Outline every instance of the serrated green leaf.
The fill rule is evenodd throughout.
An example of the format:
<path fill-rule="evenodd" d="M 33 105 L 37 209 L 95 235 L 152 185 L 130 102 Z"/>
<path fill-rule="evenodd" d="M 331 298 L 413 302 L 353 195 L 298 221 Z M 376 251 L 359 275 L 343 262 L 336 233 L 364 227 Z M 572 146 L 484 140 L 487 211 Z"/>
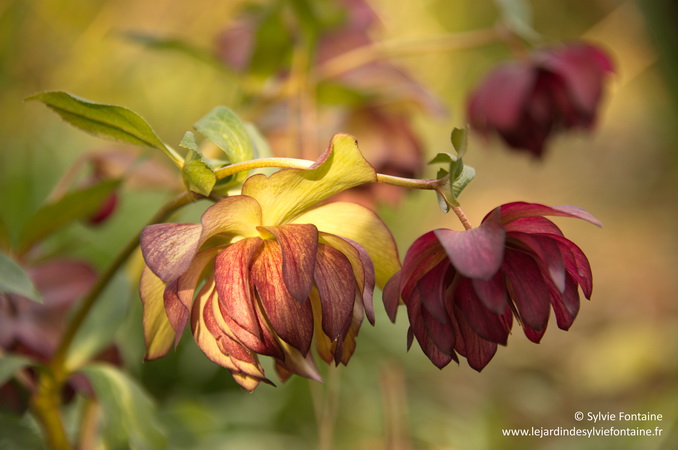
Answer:
<path fill-rule="evenodd" d="M 70 192 L 57 201 L 43 206 L 30 217 L 23 229 L 19 239 L 19 250 L 21 254 L 34 244 L 52 233 L 76 220 L 88 217 L 95 213 L 106 199 L 120 184 L 120 180 L 108 180 L 90 187 Z"/>
<path fill-rule="evenodd" d="M 39 100 L 60 115 L 63 119 L 72 125 L 88 133 L 104 139 L 136 145 L 155 148 L 164 152 L 179 168 L 183 163 L 182 158 L 162 142 L 145 120 L 135 112 L 120 106 L 94 102 L 84 99 L 62 91 L 48 91 L 35 94 L 25 100 Z"/>
<path fill-rule="evenodd" d="M 40 294 L 27 274 L 22 267 L 6 254 L 0 251 L 0 293 L 10 293 L 17 294 L 37 302 L 42 303 L 42 299 Z"/>
<path fill-rule="evenodd" d="M 467 150 L 468 132 L 466 128 L 462 129 L 458 128 L 454 128 L 451 134 L 451 142 L 453 146 L 456 151 L 459 158 L 462 158 L 465 154 Z"/>
<path fill-rule="evenodd" d="M 453 182 L 451 187 L 451 191 L 454 198 L 457 199 L 465 187 L 472 181 L 475 176 L 475 169 L 470 166 L 464 166 L 462 172 Z"/>
<path fill-rule="evenodd" d="M 104 439 L 111 448 L 153 449 L 166 448 L 167 439 L 158 419 L 156 407 L 149 395 L 132 379 L 118 369 L 106 364 L 92 364 L 79 371 L 84 374 L 92 384 L 96 396 L 102 407 L 104 422 Z"/>
<path fill-rule="evenodd" d="M 35 364 L 35 362 L 28 358 L 23 356 L 22 356 L 8 354 L 0 356 L 0 386 L 10 379 L 16 372 L 25 367 Z"/>

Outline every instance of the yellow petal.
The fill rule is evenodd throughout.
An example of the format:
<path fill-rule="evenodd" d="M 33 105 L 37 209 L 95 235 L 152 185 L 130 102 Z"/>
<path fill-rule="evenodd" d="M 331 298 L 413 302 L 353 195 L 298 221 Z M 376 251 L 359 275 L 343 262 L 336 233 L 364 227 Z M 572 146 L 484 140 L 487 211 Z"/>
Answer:
<path fill-rule="evenodd" d="M 146 351 L 145 360 L 151 360 L 156 359 L 166 355 L 175 341 L 175 333 L 169 321 L 164 308 L 164 301 L 163 296 L 165 285 L 146 265 L 143 270 L 140 282 L 140 294 L 143 305 L 142 321 L 146 346 Z"/>
<path fill-rule="evenodd" d="M 395 241 L 390 231 L 377 215 L 368 209 L 357 204 L 345 202 L 335 202 L 320 206 L 304 213 L 292 222 L 297 223 L 309 223 L 315 225 L 319 231 L 333 234 L 353 240 L 365 249 L 374 263 L 377 285 L 383 288 L 388 279 L 401 268 Z"/>
<path fill-rule="evenodd" d="M 231 234 L 246 237 L 259 236 L 256 227 L 261 225 L 261 208 L 255 199 L 241 195 L 224 198 L 213 205 L 206 210 L 201 217 L 202 231 L 200 239 L 200 246 L 204 243 L 211 237 L 217 234 Z"/>
<path fill-rule="evenodd" d="M 268 177 L 261 174 L 252 176 L 244 184 L 242 194 L 253 197 L 261 204 L 263 225 L 272 226 L 286 223 L 305 210 L 322 201 L 344 190 L 363 184 L 376 181 L 376 173 L 372 167 L 361 155 L 354 137 L 343 134 L 337 134 L 333 138 L 327 151 L 308 169 L 285 169 L 277 172 Z"/>

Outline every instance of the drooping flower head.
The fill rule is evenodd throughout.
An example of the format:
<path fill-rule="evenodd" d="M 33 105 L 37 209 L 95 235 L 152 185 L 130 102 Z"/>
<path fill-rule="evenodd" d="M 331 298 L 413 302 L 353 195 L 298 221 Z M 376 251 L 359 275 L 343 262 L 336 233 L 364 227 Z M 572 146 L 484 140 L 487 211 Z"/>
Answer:
<path fill-rule="evenodd" d="M 310 351 L 314 336 L 317 352 L 326 362 L 347 363 L 355 348 L 355 338 L 365 315 L 373 323 L 372 293 L 375 283 L 382 286 L 400 267 L 395 245 L 389 230 L 373 212 L 356 204 L 340 202 L 317 205 L 338 192 L 376 179 L 375 170 L 363 159 L 352 136 L 336 135 L 326 152 L 308 170 L 284 169 L 270 176 L 254 175 L 244 183 L 241 195 L 224 198 L 206 210 L 199 223 L 167 223 L 146 227 L 142 233 L 141 246 L 147 266 L 142 276 L 140 291 L 144 307 L 144 326 L 147 345 L 147 360 L 163 356 L 179 338 L 189 321 L 197 344 L 211 360 L 231 370 L 236 382 L 251 391 L 262 381 L 269 382 L 258 360 L 258 354 L 275 358 L 277 373 L 284 380 L 291 374 L 320 379 Z"/>
<path fill-rule="evenodd" d="M 496 132 L 508 146 L 514 149 L 528 151 L 538 158 L 542 155 L 548 140 L 552 135 L 564 130 L 577 129 L 590 130 L 594 125 L 608 75 L 614 70 L 609 56 L 601 49 L 591 44 L 574 43 L 535 51 L 525 59 L 503 64 L 492 71 L 471 95 L 468 104 L 468 118 L 470 125 L 485 136 Z"/>
<path fill-rule="evenodd" d="M 402 269 L 388 283 L 384 292 L 384 302 L 390 318 L 394 321 L 399 300 L 404 299 L 409 319 L 408 348 L 415 337 L 425 353 L 439 369 L 453 360 L 458 361 L 457 353 L 465 357 L 471 367 L 480 371 L 494 356 L 498 344 L 505 345 L 515 317 L 521 324 L 528 339 L 538 344 L 546 329 L 550 312 L 553 308 L 558 328 L 568 330 L 579 311 L 579 287 L 588 300 L 592 292 L 592 274 L 587 258 L 578 246 L 566 238 L 554 222 L 542 216 L 549 215 L 579 218 L 600 225 L 596 219 L 586 212 L 574 206 L 550 207 L 532 203 L 516 202 L 502 205 L 486 215 L 479 227 L 465 231 L 439 229 L 425 234 L 416 240 L 406 254 Z"/>

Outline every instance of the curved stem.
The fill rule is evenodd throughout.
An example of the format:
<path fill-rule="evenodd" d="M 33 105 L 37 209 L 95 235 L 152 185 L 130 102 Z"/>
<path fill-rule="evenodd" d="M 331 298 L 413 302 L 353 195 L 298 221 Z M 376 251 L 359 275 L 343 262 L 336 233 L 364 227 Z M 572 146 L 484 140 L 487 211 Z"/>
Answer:
<path fill-rule="evenodd" d="M 457 216 L 466 230 L 469 230 L 473 228 L 471 224 L 460 207 L 451 205 L 451 208 Z"/>
<path fill-rule="evenodd" d="M 37 389 L 31 398 L 31 409 L 43 429 L 47 443 L 53 449 L 68 449 L 72 448 L 67 438 L 59 412 L 61 390 L 68 376 L 68 369 L 66 365 L 66 358 L 71 345 L 78 331 L 84 322 L 100 295 L 114 276 L 138 246 L 140 234 L 139 232 L 121 251 L 83 299 L 78 309 L 69 323 L 49 364 L 39 375 Z M 164 221 L 176 210 L 195 200 L 194 194 L 188 192 L 184 192 L 163 206 L 151 220 L 148 224 L 153 224 Z"/>
<path fill-rule="evenodd" d="M 218 180 L 220 180 L 240 172 L 261 168 L 272 167 L 291 169 L 309 169 L 315 162 L 310 160 L 278 157 L 280 158 L 265 158 L 240 162 L 215 170 L 215 174 Z M 431 190 L 435 190 L 441 185 L 441 180 L 437 179 L 413 179 L 377 173 L 376 178 L 377 183 L 397 186 L 414 189 Z"/>
<path fill-rule="evenodd" d="M 319 79 L 335 77 L 364 65 L 378 60 L 396 56 L 418 55 L 423 53 L 465 49 L 483 46 L 501 40 L 502 36 L 501 27 L 492 27 L 486 29 L 482 29 L 465 32 L 443 34 L 434 36 L 394 39 L 375 43 L 357 48 L 330 59 L 316 69 L 316 74 Z"/>

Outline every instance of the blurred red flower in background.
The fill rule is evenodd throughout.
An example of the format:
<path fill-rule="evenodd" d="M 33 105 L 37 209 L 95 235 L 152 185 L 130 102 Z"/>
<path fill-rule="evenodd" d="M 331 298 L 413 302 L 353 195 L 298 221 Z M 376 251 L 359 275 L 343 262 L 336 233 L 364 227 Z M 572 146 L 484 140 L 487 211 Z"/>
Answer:
<path fill-rule="evenodd" d="M 505 345 L 512 326 L 513 315 L 522 324 L 525 335 L 537 344 L 545 332 L 551 307 L 554 311 L 559 328 L 568 330 L 579 310 L 579 286 L 588 299 L 592 292 L 592 274 L 587 258 L 580 248 L 564 237 L 558 227 L 543 215 L 552 215 L 578 218 L 600 225 L 596 219 L 586 212 L 574 206 L 550 207 L 534 203 L 514 202 L 497 207 L 485 217 L 479 227 L 465 231 L 442 229 L 429 232 L 416 240 L 407 252 L 402 269 L 388 283 L 384 292 L 384 302 L 390 318 L 395 321 L 397 307 L 401 296 L 406 306 L 410 323 L 408 348 L 415 336 L 423 351 L 436 366 L 442 368 L 452 360 L 458 361 L 457 353 L 465 357 L 471 367 L 480 371 L 494 356 L 498 344 Z"/>
<path fill-rule="evenodd" d="M 491 72 L 470 96 L 467 107 L 468 120 L 472 127 L 484 135 L 497 133 L 510 148 L 527 151 L 538 157 L 542 155 L 549 139 L 556 133 L 564 130 L 577 129 L 590 130 L 594 125 L 608 75 L 614 71 L 610 56 L 598 47 L 585 43 L 574 43 L 535 51 L 525 59 L 502 64 Z"/>

